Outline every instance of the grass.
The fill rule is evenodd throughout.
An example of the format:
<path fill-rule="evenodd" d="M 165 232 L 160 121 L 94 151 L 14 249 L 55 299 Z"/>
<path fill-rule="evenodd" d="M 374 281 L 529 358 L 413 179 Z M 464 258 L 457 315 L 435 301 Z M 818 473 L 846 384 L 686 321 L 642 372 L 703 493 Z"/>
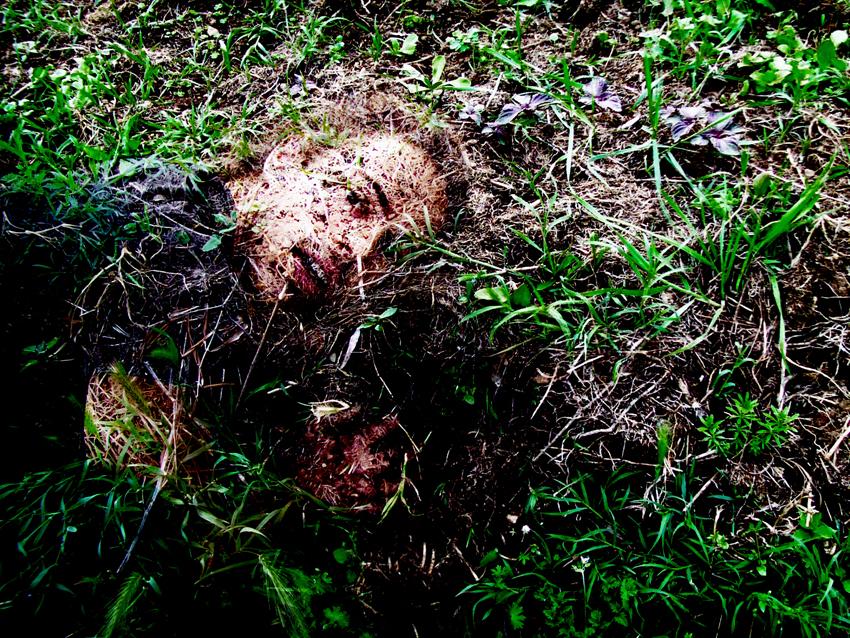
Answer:
<path fill-rule="evenodd" d="M 15 555 L 6 564 L 16 567 L 16 576 L 4 582 L 5 612 L 19 618 L 28 606 L 38 617 L 39 626 L 54 627 L 57 620 L 40 616 L 42 612 L 61 605 L 67 615 L 61 622 L 97 630 L 104 635 L 147 630 L 151 622 L 139 608 L 144 604 L 162 605 L 156 601 L 174 586 L 194 587 L 208 581 L 223 589 L 213 596 L 202 586 L 186 599 L 193 609 L 214 616 L 229 595 L 241 599 L 244 608 L 264 609 L 264 594 L 278 614 L 280 625 L 295 634 L 309 635 L 322 617 L 322 606 L 310 605 L 313 595 L 327 602 L 346 579 L 316 570 L 289 551 L 276 550 L 275 530 L 302 497 L 290 485 L 244 457 L 232 453 L 219 459 L 219 479 L 200 492 L 167 486 L 154 511 L 156 538 L 152 539 L 143 531 L 145 503 L 156 496 L 132 473 L 106 474 L 88 462 L 29 475 L 20 485 L 4 485 L 0 498 L 7 516 L 3 533 L 17 539 Z M 129 562 L 132 571 L 115 574 L 130 541 L 138 532 L 143 538 Z M 265 494 L 279 498 L 288 493 L 290 500 L 256 512 L 253 504 Z M 246 579 L 254 585 L 243 593 L 225 584 Z M 186 577 L 186 570 L 199 563 L 202 567 L 199 581 Z M 287 525 L 287 534 L 296 533 L 297 526 Z M 334 565 L 347 564 L 348 554 Z M 181 610 L 171 620 L 180 622 Z M 315 529 L 307 537 L 319 538 Z M 328 527 L 329 539 L 336 535 Z M 166 605 L 160 611 L 170 614 Z"/>
<path fill-rule="evenodd" d="M 769 175 L 760 176 L 753 193 L 756 201 L 751 205 L 745 202 L 740 186 L 729 183 L 727 176 L 722 176 L 720 182 L 696 183 L 686 177 L 694 195 L 697 215 L 689 215 L 690 207 L 681 205 L 669 197 L 665 197 L 669 207 L 684 223 L 691 237 L 691 247 L 671 239 L 665 240 L 668 244 L 680 247 L 694 262 L 707 268 L 711 276 L 718 279 L 721 299 L 733 291 L 740 292 L 752 266 L 760 257 L 767 267 L 781 267 L 782 261 L 772 258 L 774 246 L 800 228 L 804 228 L 816 221 L 812 214 L 824 185 L 830 174 L 829 167 L 797 197 L 785 189 L 783 184 L 774 184 Z M 698 215 L 698 225 L 691 220 Z"/>
<path fill-rule="evenodd" d="M 643 245 L 633 243 L 621 234 L 616 242 L 595 240 L 592 244 L 594 258 L 587 261 L 568 250 L 552 251 L 547 236 L 555 226 L 568 220 L 561 218 L 549 222 L 544 208 L 543 212 L 523 201 L 539 215 L 540 225 L 539 240 L 517 230 L 516 235 L 530 247 L 534 256 L 534 265 L 505 273 L 514 276 L 512 281 L 499 274 L 478 273 L 464 277 L 472 300 L 482 305 L 463 318 L 466 322 L 487 313 L 503 315 L 492 325 L 490 332 L 491 340 L 500 328 L 512 323 L 532 325 L 535 332 L 545 337 L 554 336 L 569 349 L 578 347 L 586 349 L 597 345 L 612 346 L 619 335 L 645 330 L 653 334 L 663 333 L 676 319 L 676 309 L 660 301 L 661 294 L 674 289 L 686 290 L 676 283 L 677 277 L 685 271 L 674 262 L 675 258 L 661 251 L 651 238 L 644 237 Z M 624 281 L 605 286 L 598 286 L 600 278 L 598 274 L 609 254 L 614 255 L 627 266 Z M 494 278 L 500 285 L 472 288 Z"/>
<path fill-rule="evenodd" d="M 484 557 L 485 576 L 461 593 L 474 599 L 476 617 L 495 628 L 503 618 L 515 630 L 540 626 L 567 636 L 586 636 L 613 631 L 651 631 L 683 636 L 712 631 L 730 634 L 756 632 L 817 636 L 846 631 L 850 622 L 847 593 L 832 585 L 847 574 L 841 558 L 847 544 L 840 532 L 817 518 L 804 522 L 790 539 L 766 537 L 758 523 L 740 524 L 732 514 L 740 502 L 728 494 L 702 495 L 703 506 L 698 514 L 693 506 L 696 497 L 686 486 L 687 471 L 655 500 L 641 497 L 632 492 L 631 477 L 625 472 L 607 478 L 584 475 L 556 488 L 533 490 L 527 509 L 526 547 L 515 556 L 503 556 L 494 551 Z"/>
<path fill-rule="evenodd" d="M 654 0 L 562 7 L 544 1 L 449 2 L 439 11 L 411 3 L 333 9 L 320 3 L 271 0 L 184 5 L 13 1 L 0 8 L 0 293 L 14 305 L 0 326 L 11 459 L 0 481 L 0 622 L 66 635 L 216 634 L 236 621 L 244 633 L 303 636 L 464 635 L 842 635 L 850 631 L 846 522 L 847 356 L 848 5 L 840 0 L 785 11 L 769 1 Z M 357 285 L 319 308 L 269 304 L 251 295 L 235 239 L 243 230 L 226 189 L 261 165 L 268 149 L 294 130 L 319 138 L 340 135 L 338 105 L 373 128 L 414 134 L 448 175 L 451 221 L 393 241 L 384 261 L 357 263 Z M 102 426 L 126 437 L 103 464 L 83 446 L 86 379 L 123 359 L 126 395 Z M 322 462 L 345 468 L 338 480 L 358 481 L 357 465 L 386 462 L 390 469 L 373 485 L 375 514 L 331 507 L 302 487 Z M 170 433 L 180 414 L 209 437 L 178 460 Z M 603 76 L 622 110 L 586 100 L 585 85 Z M 129 370 L 149 388 L 161 387 L 172 411 L 135 396 Z M 364 426 L 393 418 L 401 425 L 375 443 L 364 444 Z M 130 448 L 136 421 L 144 422 L 144 456 Z M 680 136 L 688 107 L 705 109 Z M 340 460 L 358 445 L 373 445 L 367 456 Z"/>

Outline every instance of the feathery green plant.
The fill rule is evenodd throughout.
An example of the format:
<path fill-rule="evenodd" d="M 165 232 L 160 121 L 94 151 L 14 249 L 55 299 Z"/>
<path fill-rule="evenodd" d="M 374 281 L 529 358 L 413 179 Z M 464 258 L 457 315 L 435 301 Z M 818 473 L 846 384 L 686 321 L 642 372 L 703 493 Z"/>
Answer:
<path fill-rule="evenodd" d="M 748 392 L 733 397 L 726 407 L 724 416 L 719 418 L 709 415 L 703 418 L 699 430 L 704 436 L 709 447 L 724 456 L 736 456 L 746 452 L 756 456 L 784 445 L 795 431 L 794 422 L 799 418 L 787 408 L 780 408 L 773 406 L 766 410 L 760 410 L 758 402 L 751 398 Z"/>
<path fill-rule="evenodd" d="M 125 578 L 115 598 L 107 611 L 105 624 L 99 634 L 99 638 L 111 638 L 116 632 L 120 633 L 122 627 L 126 622 L 136 603 L 142 595 L 143 577 L 139 572 L 133 572 Z"/>
<path fill-rule="evenodd" d="M 279 557 L 277 553 L 269 553 L 259 555 L 258 560 L 263 578 L 266 596 L 273 605 L 282 628 L 291 636 L 306 638 L 310 637 L 309 602 L 316 585 L 315 579 L 308 578 L 301 570 L 284 567 L 279 564 Z"/>

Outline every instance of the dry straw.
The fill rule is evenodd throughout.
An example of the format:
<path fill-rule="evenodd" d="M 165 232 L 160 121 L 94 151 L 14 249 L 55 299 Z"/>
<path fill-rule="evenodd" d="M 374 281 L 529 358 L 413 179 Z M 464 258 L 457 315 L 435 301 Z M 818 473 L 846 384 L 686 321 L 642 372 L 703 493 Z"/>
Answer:
<path fill-rule="evenodd" d="M 153 384 L 127 374 L 121 364 L 114 364 L 108 372 L 94 375 L 89 383 L 85 411 L 85 441 L 90 457 L 114 468 L 130 468 L 139 474 L 152 473 L 162 480 L 176 476 L 189 481 L 202 471 L 209 449 L 209 435 L 205 428 L 185 412 L 178 391 L 173 388 L 167 388 L 157 380 Z"/>
<path fill-rule="evenodd" d="M 361 272 L 364 262 L 375 256 L 383 238 L 405 232 L 434 233 L 443 222 L 448 204 L 446 183 L 437 165 L 427 152 L 401 135 L 372 132 L 353 137 L 338 136 L 320 141 L 301 136 L 293 136 L 270 152 L 261 172 L 231 185 L 240 221 L 240 246 L 250 259 L 258 288 L 272 296 L 298 294 L 316 300 L 348 280 L 355 267 Z"/>

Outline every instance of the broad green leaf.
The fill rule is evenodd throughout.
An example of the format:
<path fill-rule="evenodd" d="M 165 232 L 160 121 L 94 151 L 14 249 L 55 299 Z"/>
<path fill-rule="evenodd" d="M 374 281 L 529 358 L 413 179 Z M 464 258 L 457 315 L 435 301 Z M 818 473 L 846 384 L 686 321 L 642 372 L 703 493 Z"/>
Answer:
<path fill-rule="evenodd" d="M 406 75 L 411 78 L 421 82 L 425 80 L 425 76 L 418 70 L 410 64 L 404 64 L 401 68 L 402 73 Z"/>
<path fill-rule="evenodd" d="M 387 319 L 395 315 L 398 311 L 398 307 L 389 307 L 384 311 L 376 318 L 381 319 Z"/>
<path fill-rule="evenodd" d="M 405 55 L 413 55 L 416 49 L 418 41 L 418 35 L 414 34 L 408 34 L 402 43 L 400 48 L 400 52 Z"/>
<path fill-rule="evenodd" d="M 104 161 L 110 158 L 108 153 L 101 149 L 93 146 L 86 145 L 82 145 L 83 149 L 87 156 L 97 161 Z"/>
<path fill-rule="evenodd" d="M 846 68 L 846 63 L 838 57 L 834 43 L 830 40 L 824 40 L 819 46 L 816 53 L 818 65 L 821 69 L 826 70 L 832 68 L 843 70 Z"/>
<path fill-rule="evenodd" d="M 756 198 L 761 198 L 768 194 L 770 191 L 773 181 L 770 173 L 762 172 L 753 180 L 753 191 Z"/>
<path fill-rule="evenodd" d="M 30 588 L 32 589 L 38 586 L 39 584 L 49 572 L 55 565 L 50 565 L 42 569 L 30 583 Z"/>
<path fill-rule="evenodd" d="M 510 299 L 511 306 L 516 307 L 524 307 L 531 304 L 532 296 L 531 290 L 528 284 L 523 284 L 511 294 Z"/>
<path fill-rule="evenodd" d="M 501 286 L 499 287 L 490 287 L 479 289 L 474 293 L 474 297 L 479 300 L 488 301 L 495 301 L 499 303 L 504 304 L 509 301 L 510 297 L 505 286 Z"/>
<path fill-rule="evenodd" d="M 216 249 L 221 245 L 222 239 L 220 235 L 212 235 L 202 248 L 202 252 L 210 252 Z"/>
<path fill-rule="evenodd" d="M 158 328 L 153 328 L 154 331 L 162 337 L 161 344 L 151 350 L 148 354 L 148 358 L 158 360 L 163 360 L 175 365 L 179 364 L 180 355 L 178 347 L 171 336 L 163 330 Z"/>
<path fill-rule="evenodd" d="M 452 89 L 461 91 L 472 90 L 472 85 L 470 80 L 464 77 L 462 77 L 450 81 L 445 84 L 446 87 Z"/>
<path fill-rule="evenodd" d="M 432 69 L 431 80 L 434 85 L 439 83 L 445 69 L 446 63 L 446 57 L 442 55 L 436 55 L 432 62 Z"/>

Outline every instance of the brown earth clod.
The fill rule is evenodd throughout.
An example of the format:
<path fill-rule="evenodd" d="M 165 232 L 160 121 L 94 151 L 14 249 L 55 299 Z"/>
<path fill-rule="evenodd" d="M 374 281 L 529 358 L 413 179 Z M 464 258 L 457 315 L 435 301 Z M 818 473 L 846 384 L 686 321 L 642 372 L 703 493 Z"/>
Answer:
<path fill-rule="evenodd" d="M 366 418 L 358 406 L 331 417 L 312 420 L 307 426 L 302 442 L 296 479 L 302 487 L 330 505 L 372 514 L 379 513 L 389 498 L 398 490 L 402 469 L 403 444 L 398 436 L 401 430 L 398 418 L 392 414 L 374 422 Z"/>
<path fill-rule="evenodd" d="M 240 228 L 237 243 L 250 259 L 256 286 L 271 297 L 297 295 L 316 301 L 344 283 L 355 264 L 362 275 L 364 261 L 371 263 L 385 237 L 406 232 L 435 232 L 443 223 L 448 203 L 445 181 L 438 166 L 426 151 L 397 134 L 367 133 L 329 145 L 316 143 L 305 138 L 293 137 L 273 149 L 266 159 L 261 172 L 232 184 Z"/>

